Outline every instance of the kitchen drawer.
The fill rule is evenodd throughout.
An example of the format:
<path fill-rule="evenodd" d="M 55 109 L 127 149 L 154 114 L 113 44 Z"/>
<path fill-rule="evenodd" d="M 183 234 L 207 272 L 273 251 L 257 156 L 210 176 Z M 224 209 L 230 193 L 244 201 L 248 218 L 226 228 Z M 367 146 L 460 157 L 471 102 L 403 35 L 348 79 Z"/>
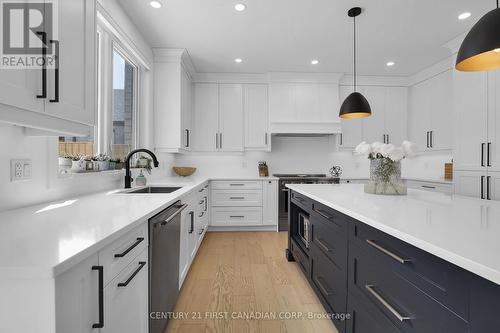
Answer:
<path fill-rule="evenodd" d="M 242 190 L 244 191 L 236 190 L 231 191 L 227 190 L 212 190 L 212 199 L 211 197 L 213 207 L 220 206 L 245 206 L 262 207 L 262 190 Z"/>
<path fill-rule="evenodd" d="M 392 271 L 398 271 L 398 274 L 421 290 L 449 308 L 466 320 L 468 319 L 469 279 L 469 274 L 462 269 L 400 240 L 368 226 L 360 222 L 351 223 L 352 236 L 351 246 L 359 247 L 383 264 L 388 269 Z"/>
<path fill-rule="evenodd" d="M 351 218 L 329 207 L 319 203 L 313 201 L 312 206 L 312 212 L 311 216 L 317 221 L 320 221 L 331 227 L 333 233 L 340 233 L 344 235 L 347 235 L 349 221 Z"/>
<path fill-rule="evenodd" d="M 236 181 L 212 181 L 211 183 L 211 187 L 212 189 L 223 190 L 231 190 L 254 189 L 258 190 L 258 189 L 262 190 L 262 181 L 258 180 L 259 181 L 240 181 L 234 180 Z"/>
<path fill-rule="evenodd" d="M 349 302 L 347 311 L 351 316 L 350 320 L 347 320 L 347 328 L 346 332 L 351 333 L 403 333 L 402 329 L 393 324 L 384 314 L 379 311 L 375 305 L 367 301 L 364 296 L 356 293 L 349 294 Z"/>
<path fill-rule="evenodd" d="M 406 183 L 408 188 L 418 189 L 423 190 L 438 192 L 447 194 L 451 194 L 453 189 L 453 185 L 450 183 L 451 184 L 447 184 L 428 182 L 409 180 L 407 180 Z"/>
<path fill-rule="evenodd" d="M 247 226 L 262 225 L 262 207 L 213 207 L 212 210 L 212 215 L 211 226 Z"/>
<path fill-rule="evenodd" d="M 307 197 L 292 190 L 291 195 L 291 199 L 292 203 L 298 206 L 304 210 L 309 213 L 311 212 L 312 206 L 313 201 Z"/>
<path fill-rule="evenodd" d="M 347 295 L 347 267 L 340 267 L 330 260 L 318 247 L 311 243 L 310 253 L 311 259 L 311 279 L 316 291 L 319 295 L 319 297 L 324 299 L 331 309 L 336 313 L 345 313 L 346 309 Z"/>
<path fill-rule="evenodd" d="M 198 199 L 203 199 L 204 197 L 208 195 L 209 188 L 208 181 L 197 188 L 196 191 Z"/>
<path fill-rule="evenodd" d="M 290 250 L 292 254 L 294 259 L 298 264 L 300 268 L 301 268 L 308 279 L 309 281 L 310 277 L 310 267 L 309 258 L 303 251 L 293 238 L 292 240 L 291 238 L 290 246 Z"/>
<path fill-rule="evenodd" d="M 148 246 L 148 223 L 144 222 L 141 226 L 131 231 L 109 245 L 99 252 L 99 262 L 104 268 L 104 284 L 106 285 L 122 271 L 126 266 L 130 264 L 132 260 Z"/>
<path fill-rule="evenodd" d="M 468 333 L 468 325 L 466 321 L 424 292 L 402 275 L 400 270 L 388 265 L 371 251 L 353 245 L 350 249 L 350 258 L 349 291 L 353 296 L 357 292 L 362 294 L 388 318 L 405 332 L 415 332 L 438 333 L 446 332 L 461 333 Z"/>
<path fill-rule="evenodd" d="M 316 245 L 316 248 L 329 258 L 334 264 L 346 270 L 347 264 L 348 237 L 346 232 L 347 226 L 346 227 L 347 220 L 335 219 L 335 222 L 331 222 L 320 215 L 316 214 L 313 209 L 310 219 L 312 226 L 312 243 Z"/>

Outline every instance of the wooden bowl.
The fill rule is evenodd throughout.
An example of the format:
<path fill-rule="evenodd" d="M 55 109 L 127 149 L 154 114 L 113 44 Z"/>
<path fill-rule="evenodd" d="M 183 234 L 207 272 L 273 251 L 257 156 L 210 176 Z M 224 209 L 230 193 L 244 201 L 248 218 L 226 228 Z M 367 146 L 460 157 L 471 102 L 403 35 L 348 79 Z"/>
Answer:
<path fill-rule="evenodd" d="M 191 176 L 197 169 L 194 167 L 173 167 L 174 172 L 178 175 L 184 177 Z"/>

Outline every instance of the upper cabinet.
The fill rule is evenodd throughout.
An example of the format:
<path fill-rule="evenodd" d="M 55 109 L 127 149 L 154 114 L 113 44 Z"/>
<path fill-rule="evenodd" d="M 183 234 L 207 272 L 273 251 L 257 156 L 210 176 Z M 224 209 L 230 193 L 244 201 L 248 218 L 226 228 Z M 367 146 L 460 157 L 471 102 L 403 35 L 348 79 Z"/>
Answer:
<path fill-rule="evenodd" d="M 194 83 L 194 139 L 195 141 L 194 150 L 199 151 L 243 151 L 243 86 L 239 84 L 196 83 Z"/>
<path fill-rule="evenodd" d="M 360 119 L 341 119 L 341 126 L 342 132 L 339 136 L 338 144 L 340 148 L 345 149 L 354 149 L 357 145 L 363 141 L 363 121 Z M 351 86 L 340 86 L 340 103 L 342 103 L 353 91 Z"/>
<path fill-rule="evenodd" d="M 444 72 L 410 87 L 409 100 L 409 120 L 408 127 L 410 140 L 418 145 L 420 151 L 452 150 L 452 116 L 453 102 L 452 89 L 453 85 L 452 76 L 452 70 L 448 70 Z"/>
<path fill-rule="evenodd" d="M 267 150 L 269 146 L 268 144 L 269 140 L 268 125 L 269 121 L 268 114 L 268 86 L 264 84 L 244 84 L 244 113 L 245 135 L 245 139 L 244 143 L 245 149 Z"/>
<path fill-rule="evenodd" d="M 191 115 L 192 111 L 191 102 L 192 98 L 191 87 L 191 78 L 184 64 L 185 55 L 184 50 L 155 49 L 154 92 L 154 119 L 155 150 L 161 152 L 181 152 L 190 150 L 192 145 L 192 126 Z"/>
<path fill-rule="evenodd" d="M 0 103 L 5 105 L 0 112 L 0 120 L 28 127 L 64 134 L 88 135 L 91 126 L 95 125 L 96 100 L 96 2 L 85 0 L 66 0 L 58 2 L 57 10 L 54 11 L 57 33 L 55 41 L 47 37 L 47 43 L 52 49 L 52 54 L 48 54 L 47 57 L 55 56 L 59 61 L 59 66 L 49 67 L 45 69 L 0 69 Z"/>

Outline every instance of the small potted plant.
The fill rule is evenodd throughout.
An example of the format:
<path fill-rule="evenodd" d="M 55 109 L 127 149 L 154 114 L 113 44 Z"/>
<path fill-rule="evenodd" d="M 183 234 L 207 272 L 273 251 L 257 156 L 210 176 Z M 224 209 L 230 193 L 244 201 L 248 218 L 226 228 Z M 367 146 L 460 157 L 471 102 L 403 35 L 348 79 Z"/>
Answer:
<path fill-rule="evenodd" d="M 85 163 L 85 170 L 88 171 L 94 171 L 94 163 L 92 159 L 92 156 L 84 156 L 83 159 Z"/>
<path fill-rule="evenodd" d="M 71 168 L 72 164 L 72 155 L 66 153 L 60 156 L 59 155 L 58 161 L 59 167 L 60 169 L 64 169 L 66 170 Z"/>
<path fill-rule="evenodd" d="M 103 152 L 92 157 L 92 159 L 94 163 L 94 169 L 98 171 L 104 171 L 109 169 L 109 156 Z"/>
<path fill-rule="evenodd" d="M 115 170 L 120 170 L 124 168 L 124 162 L 119 158 L 118 158 L 114 160 L 115 164 Z"/>
<path fill-rule="evenodd" d="M 80 154 L 74 154 L 76 155 L 72 155 L 72 162 L 71 171 L 74 172 L 78 173 L 80 172 L 84 172 L 86 168 L 86 164 L 83 158 Z"/>

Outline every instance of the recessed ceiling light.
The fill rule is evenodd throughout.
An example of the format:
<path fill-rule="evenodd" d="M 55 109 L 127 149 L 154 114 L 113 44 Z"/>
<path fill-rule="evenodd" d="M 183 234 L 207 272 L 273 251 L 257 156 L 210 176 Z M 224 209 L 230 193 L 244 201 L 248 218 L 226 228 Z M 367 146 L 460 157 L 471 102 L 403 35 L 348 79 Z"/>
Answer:
<path fill-rule="evenodd" d="M 459 20 L 464 20 L 470 17 L 471 15 L 471 13 L 469 12 L 465 12 L 461 14 L 458 17 Z"/>
<path fill-rule="evenodd" d="M 310 62 L 312 63 L 310 64 L 315 65 L 319 64 L 319 60 L 315 59 Z"/>
<path fill-rule="evenodd" d="M 150 1 L 150 6 L 156 9 L 161 8 L 162 6 L 161 2 L 157 0 L 154 0 Z"/>
<path fill-rule="evenodd" d="M 240 12 L 245 10 L 246 9 L 246 5 L 242 3 L 239 3 L 235 5 L 234 8 L 235 10 Z"/>
<path fill-rule="evenodd" d="M 237 63 L 242 63 L 243 60 L 240 58 L 236 58 L 234 61 Z"/>
<path fill-rule="evenodd" d="M 391 67 L 395 65 L 395 62 L 391 61 L 387 62 L 386 65 L 387 67 Z"/>

